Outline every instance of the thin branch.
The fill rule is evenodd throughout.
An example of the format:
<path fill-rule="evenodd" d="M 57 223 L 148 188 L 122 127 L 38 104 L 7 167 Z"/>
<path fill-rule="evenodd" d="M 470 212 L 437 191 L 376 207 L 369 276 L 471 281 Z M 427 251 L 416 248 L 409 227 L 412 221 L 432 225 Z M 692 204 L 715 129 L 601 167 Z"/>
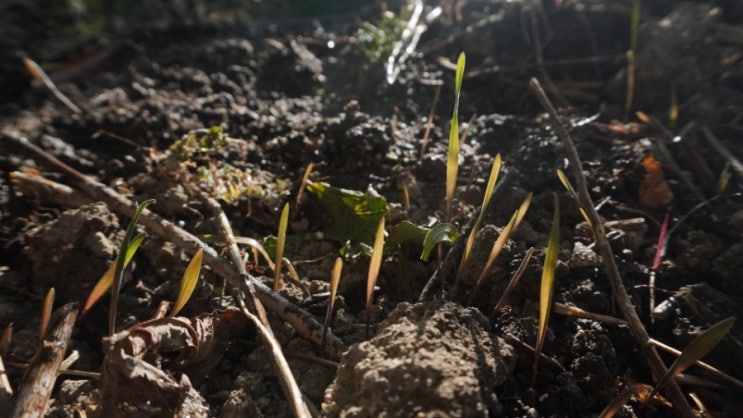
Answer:
<path fill-rule="evenodd" d="M 667 369 L 655 348 L 650 342 L 650 337 L 637 314 L 625 288 L 602 222 L 593 204 L 587 188 L 585 177 L 582 170 L 582 165 L 573 141 L 560 121 L 557 112 L 542 88 L 538 80 L 533 77 L 530 82 L 531 89 L 549 115 L 552 126 L 557 135 L 562 141 L 576 181 L 576 186 L 581 206 L 589 216 L 597 246 L 604 261 L 606 271 L 615 301 L 628 325 L 630 332 L 651 369 L 655 379 L 659 379 L 666 373 Z M 678 416 L 690 418 L 694 417 L 691 408 L 679 386 L 672 379 L 666 387 L 667 393 Z"/>
<path fill-rule="evenodd" d="M 251 275 L 242 278 L 237 269 L 220 256 L 217 251 L 192 234 L 182 229 L 146 208 L 141 215 L 140 223 L 151 231 L 168 240 L 192 256 L 200 249 L 204 249 L 204 261 L 217 274 L 225 278 L 233 286 L 243 291 L 247 291 L 248 282 L 255 286 L 255 292 L 265 308 L 293 326 L 300 335 L 320 345 L 322 338 L 322 324 L 305 310 L 289 302 Z M 72 185 L 94 199 L 105 202 L 112 211 L 124 216 L 132 216 L 135 209 L 134 203 L 107 186 L 88 177 L 63 163 L 48 153 L 31 143 L 25 138 L 4 134 L 0 141 L 8 141 L 21 147 L 52 167 L 68 176 Z M 346 344 L 333 334 L 328 334 L 325 351 L 337 359 L 347 349 Z"/>
<path fill-rule="evenodd" d="M 22 418 L 43 417 L 50 397 L 72 333 L 77 316 L 78 308 L 77 304 L 71 303 L 59 308 L 55 314 L 55 327 L 49 330 L 34 358 L 26 371 L 12 416 Z"/>
<path fill-rule="evenodd" d="M 230 257 L 246 285 L 247 305 L 253 307 L 250 311 L 245 305 L 243 296 L 239 298 L 241 309 L 244 315 L 252 321 L 258 330 L 264 344 L 268 350 L 270 358 L 281 383 L 285 395 L 291 406 L 295 417 L 310 418 L 311 416 L 307 406 L 304 402 L 299 388 L 283 353 L 281 347 L 272 330 L 266 315 L 265 309 L 256 295 L 255 287 L 250 280 L 242 259 L 233 231 L 225 213 L 218 202 L 211 198 L 202 195 L 203 199 L 212 212 L 218 219 L 218 225 L 227 244 Z"/>

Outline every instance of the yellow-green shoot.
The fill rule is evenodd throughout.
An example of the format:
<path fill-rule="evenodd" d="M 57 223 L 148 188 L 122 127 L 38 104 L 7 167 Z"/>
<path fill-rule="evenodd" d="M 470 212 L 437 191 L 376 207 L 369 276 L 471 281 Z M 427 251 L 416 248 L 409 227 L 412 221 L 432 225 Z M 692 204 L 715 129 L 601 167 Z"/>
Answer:
<path fill-rule="evenodd" d="M 534 247 L 530 247 L 515 273 L 514 273 L 505 290 L 504 290 L 491 315 L 491 320 L 497 312 L 501 309 L 507 298 L 515 287 L 518 282 L 522 276 L 534 252 Z"/>
<path fill-rule="evenodd" d="M 336 258 L 332 272 L 330 287 L 330 295 L 328 303 L 328 306 L 324 322 L 321 343 L 321 347 L 324 348 L 327 334 L 334 307 L 338 286 L 340 281 L 343 264 L 342 259 L 340 257 Z"/>
<path fill-rule="evenodd" d="M 82 310 L 82 314 L 87 313 L 113 285 L 116 263 L 112 263 L 98 281 L 89 295 Z M 124 263 L 124 268 L 128 265 L 139 247 L 145 238 L 145 234 L 137 234 L 131 241 L 126 251 Z"/>
<path fill-rule="evenodd" d="M 630 49 L 626 52 L 627 60 L 627 80 L 625 104 L 625 116 L 627 117 L 631 110 L 634 97 L 635 77 L 635 56 L 637 45 L 639 23 L 641 15 L 641 0 L 633 0 L 630 25 Z"/>
<path fill-rule="evenodd" d="M 276 255 L 274 273 L 274 291 L 278 291 L 280 282 L 282 263 L 283 256 L 286 240 L 286 233 L 289 215 L 289 206 L 287 202 L 283 208 L 280 218 L 279 223 L 277 238 Z"/>
<path fill-rule="evenodd" d="M 593 229 L 591 221 L 585 209 L 580 205 L 580 201 L 576 192 L 572 185 L 563 171 L 558 169 L 557 171 L 557 175 L 562 184 L 571 195 L 576 202 L 579 206 L 578 208 L 585 221 L 588 223 L 589 228 Z"/>
<path fill-rule="evenodd" d="M 201 268 L 203 255 L 203 249 L 199 249 L 189 263 L 182 277 L 180 285 L 179 292 L 170 315 L 172 317 L 176 316 L 190 298 L 197 284 Z"/>
<path fill-rule="evenodd" d="M 39 336 L 40 340 L 43 340 L 46 333 L 51 316 L 55 295 L 55 291 L 54 287 L 50 288 L 45 297 L 43 302 L 41 319 L 39 331 Z"/>
<path fill-rule="evenodd" d="M 673 378 L 690 366 L 702 358 L 714 348 L 725 336 L 733 326 L 735 319 L 734 317 L 729 317 L 717 323 L 695 338 L 682 352 L 667 371 L 661 378 L 648 396 L 646 400 L 652 399 L 655 394 L 665 385 L 667 381 Z"/>
<path fill-rule="evenodd" d="M 374 288 L 376 284 L 381 266 L 383 253 L 384 243 L 385 226 L 384 217 L 382 217 L 379 222 L 375 237 L 374 243 L 367 276 L 366 303 L 367 316 L 366 331 L 366 337 L 368 340 L 371 318 L 371 313 Z"/>
<path fill-rule="evenodd" d="M 532 195 L 530 192 L 522 203 L 519 209 L 515 211 L 506 227 L 502 231 L 498 238 L 493 245 L 485 265 L 475 285 L 475 289 L 479 289 L 482 284 L 489 273 L 495 261 L 505 245 L 512 232 L 517 229 L 524 217 L 530 205 Z M 473 291 L 472 296 L 474 297 L 475 293 Z"/>
<path fill-rule="evenodd" d="M 109 335 L 112 336 L 115 331 L 117 307 L 120 290 L 123 279 L 123 270 L 125 265 L 127 249 L 130 247 L 135 231 L 138 219 L 145 208 L 150 205 L 156 203 L 155 199 L 150 199 L 138 205 L 127 228 L 124 239 L 121 244 L 117 258 L 113 277 L 114 281 L 111 287 L 111 297 L 109 313 Z"/>
<path fill-rule="evenodd" d="M 559 201 L 556 194 L 554 197 L 554 208 L 553 221 L 551 230 L 542 273 L 540 292 L 539 313 L 539 325 L 532 374 L 532 384 L 536 383 L 536 379 L 539 361 L 543 347 L 549 318 L 552 307 L 552 300 L 557 262 L 559 249 Z"/>
<path fill-rule="evenodd" d="M 481 224 L 483 216 L 490 202 L 493 193 L 494 187 L 497 181 L 502 162 L 500 154 L 497 154 L 493 162 L 489 178 L 484 195 L 482 205 L 478 216 L 468 236 L 458 270 L 457 277 L 459 277 L 463 271 L 472 249 L 476 236 Z"/>
<path fill-rule="evenodd" d="M 465 55 L 462 51 L 459 56 L 457 64 L 455 80 L 455 99 L 453 113 L 450 130 L 447 159 L 446 190 L 446 208 L 447 220 L 450 222 L 452 218 L 452 206 L 458 173 L 459 155 L 460 144 L 459 143 L 459 133 L 458 114 L 459 100 L 463 75 L 465 66 Z"/>

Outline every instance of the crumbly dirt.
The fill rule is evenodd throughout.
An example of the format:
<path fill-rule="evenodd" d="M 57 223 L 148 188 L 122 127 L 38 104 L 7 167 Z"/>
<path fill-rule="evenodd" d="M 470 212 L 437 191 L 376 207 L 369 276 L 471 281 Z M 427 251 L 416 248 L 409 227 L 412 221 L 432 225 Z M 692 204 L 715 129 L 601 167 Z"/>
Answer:
<path fill-rule="evenodd" d="M 477 214 L 494 156 L 500 152 L 504 160 L 503 188 L 485 216 L 470 259 L 457 282 L 448 281 L 424 302 L 419 297 L 451 247 L 446 244 L 423 262 L 420 244 L 403 244 L 386 252 L 371 311 L 365 310 L 368 256 L 347 256 L 330 327 L 351 349 L 337 360 L 270 313 L 270 321 L 310 409 L 319 416 L 374 417 L 596 416 L 630 384 L 656 382 L 626 326 L 552 312 L 537 379 L 532 380 L 541 276 L 556 194 L 560 210 L 560 247 L 553 301 L 600 315 L 619 316 L 601 259 L 578 207 L 554 172 L 562 169 L 572 180 L 564 149 L 527 85 L 532 76 L 541 80 L 577 145 L 591 196 L 605 222 L 622 279 L 650 336 L 678 349 L 724 317 L 739 317 L 730 334 L 704 360 L 733 378 L 743 380 L 742 307 L 743 204 L 740 172 L 727 170 L 729 160 L 743 156 L 740 119 L 743 114 L 743 4 L 739 1 L 643 2 L 635 54 L 634 95 L 630 113 L 625 112 L 631 3 L 599 0 L 508 2 L 495 0 L 441 1 L 424 2 L 420 39 L 410 56 L 394 65 L 395 79 L 390 85 L 384 66 L 414 9 L 401 1 L 386 2 L 386 13 L 370 1 L 350 10 L 312 10 L 314 19 L 286 9 L 205 10 L 172 6 L 112 11 L 115 15 L 95 26 L 91 16 L 15 0 L 0 9 L 0 329 L 12 328 L 12 339 L 0 352 L 11 387 L 19 391 L 25 366 L 37 350 L 42 301 L 49 288 L 56 288 L 55 308 L 69 302 L 82 303 L 117 253 L 129 219 L 82 193 L 60 199 L 24 186 L 14 171 L 67 184 L 70 180 L 8 139 L 22 137 L 133 201 L 158 200 L 150 209 L 196 235 L 218 234 L 215 220 L 200 195 L 218 198 L 236 234 L 270 244 L 284 203 L 291 205 L 286 256 L 294 264 L 301 283 L 285 282 L 279 294 L 323 321 L 333 262 L 345 244 L 327 208 L 301 182 L 310 163 L 309 180 L 360 192 L 371 190 L 387 200 L 386 226 L 390 233 L 405 220 L 424 227 L 447 221 L 462 231 Z M 136 393 L 118 402 L 120 416 L 286 417 L 292 413 L 258 334 L 246 319 L 219 330 L 220 348 L 188 373 L 166 354 L 145 356 L 171 378 L 173 393 Z M 174 301 L 190 255 L 141 227 L 147 238 L 125 273 L 118 308 L 118 330 L 130 329 L 152 318 L 161 300 Z M 742 385 L 694 366 L 686 371 L 682 389 L 698 396 L 711 417 L 740 417 Z M 80 357 L 70 368 L 101 373 L 105 361 L 109 298 L 78 319 L 70 344 Z M 63 417 L 101 414 L 105 381 L 62 374 L 46 416 Z M 445 201 L 446 160 L 456 60 L 462 50 L 468 55 L 458 114 L 462 136 L 459 177 L 451 218 L 447 219 Z M 219 321 L 237 305 L 225 280 L 206 267 L 182 317 Z M 486 275 L 480 277 L 493 244 L 529 192 L 532 206 Z M 36 60 L 81 112 L 74 113 L 23 69 L 22 54 Z M 618 414 L 624 417 L 676 416 L 663 399 L 641 405 L 632 398 Z M 204 139 L 215 125 L 231 138 L 228 145 L 188 150 L 181 138 Z M 509 281 L 533 246 L 534 253 L 516 287 L 494 311 Z M 249 255 L 249 272 L 272 287 L 273 272 Z M 670 219 L 664 254 L 653 272 L 664 217 Z M 656 310 L 651 313 L 649 282 L 653 275 Z M 0 390 L 0 407 L 15 401 Z M 719 139 L 729 156 L 710 141 L 708 133 Z M 669 366 L 675 357 L 663 351 L 662 357 Z M 146 398 L 168 401 L 148 407 Z"/>

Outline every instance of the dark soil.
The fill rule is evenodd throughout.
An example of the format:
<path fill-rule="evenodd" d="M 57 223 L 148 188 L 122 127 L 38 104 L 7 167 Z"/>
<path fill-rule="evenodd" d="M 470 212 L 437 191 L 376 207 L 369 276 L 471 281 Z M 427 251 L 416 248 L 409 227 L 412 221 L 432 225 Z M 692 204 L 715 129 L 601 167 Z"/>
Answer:
<path fill-rule="evenodd" d="M 600 258 L 576 203 L 557 178 L 556 169 L 571 174 L 564 149 L 527 85 L 533 76 L 542 82 L 576 143 L 592 199 L 606 223 L 618 268 L 637 312 L 653 338 L 680 349 L 713 324 L 742 312 L 743 214 L 739 171 L 720 192 L 730 161 L 743 154 L 739 138 L 743 130 L 743 4 L 739 1 L 690 2 L 644 1 L 635 52 L 634 97 L 629 115 L 625 114 L 631 3 L 601 0 L 529 2 L 427 1 L 421 19 L 431 18 L 393 82 L 388 84 L 384 66 L 413 8 L 391 1 L 387 13 L 370 4 L 347 10 L 313 10 L 314 19 L 286 11 L 199 12 L 192 10 L 117 10 L 106 31 L 71 32 L 68 15 L 17 1 L 1 7 L 0 114 L 0 330 L 12 326 L 12 340 L 0 353 L 13 391 L 22 391 L 24 368 L 37 352 L 43 298 L 51 286 L 56 289 L 55 307 L 84 300 L 116 255 L 129 219 L 84 195 L 59 200 L 15 184 L 11 172 L 21 171 L 65 184 L 70 180 L 9 139 L 22 137 L 133 201 L 158 200 L 151 210 L 195 234 L 218 234 L 214 216 L 199 197 L 200 192 L 219 199 L 237 235 L 262 240 L 276 233 L 281 208 L 288 201 L 291 213 L 285 256 L 293 262 L 304 288 L 317 295 L 328 291 L 333 262 L 348 238 L 335 235 L 329 210 L 301 185 L 306 168 L 313 164 L 310 180 L 361 192 L 371 188 L 388 201 L 387 231 L 406 220 L 427 227 L 445 220 L 446 159 L 456 60 L 462 50 L 468 57 L 459 110 L 462 139 L 459 179 L 451 222 L 463 231 L 477 214 L 494 156 L 500 152 L 505 166 L 497 202 L 490 207 L 456 291 L 448 280 L 430 301 L 418 299 L 450 247 L 421 262 L 419 244 L 403 244 L 386 252 L 371 313 L 364 310 L 368 256 L 346 259 L 331 329 L 351 348 L 337 360 L 269 312 L 271 323 L 310 409 L 322 416 L 367 417 L 596 416 L 632 382 L 653 386 L 656 381 L 628 327 L 552 312 L 536 383 L 531 378 L 538 322 L 539 288 L 556 194 L 560 205 L 560 250 L 553 301 L 603 315 L 620 317 Z M 178 382 L 174 399 L 132 379 L 113 380 L 104 368 L 109 297 L 77 320 L 69 345 L 80 354 L 70 369 L 103 372 L 99 380 L 60 374 L 46 416 L 291 416 L 290 409 L 257 331 L 244 320 L 218 331 L 222 349 L 197 368 L 180 368 L 178 361 L 150 354 L 146 358 Z M 125 274 L 118 307 L 120 331 L 152 319 L 160 301 L 176 299 L 181 276 L 192 256 L 142 227 L 148 236 Z M 709 417 L 741 417 L 741 385 L 695 365 L 679 381 L 685 394 L 695 393 Z M 223 279 L 206 267 L 194 295 L 181 316 L 219 315 L 237 305 Z M 735 379 L 743 379 L 743 327 L 738 320 L 727 337 L 703 360 Z M 534 194 L 531 207 L 480 286 L 475 285 L 495 240 L 528 193 Z M 194 152 L 178 164 L 177 140 L 216 126 L 233 139 L 225 148 Z M 74 113 L 23 69 L 22 54 L 38 62 L 82 112 Z M 328 298 L 312 297 L 288 279 L 279 293 L 323 321 Z M 624 417 L 666 417 L 679 412 L 660 398 L 641 406 L 633 397 L 618 414 Z M 499 312 L 492 310 L 531 246 L 536 250 L 522 278 Z M 652 272 L 664 216 L 669 215 L 669 232 L 660 268 Z M 273 271 L 252 263 L 252 275 L 272 286 Z M 240 169 L 240 190 L 227 189 L 225 181 Z M 650 310 L 649 279 L 654 274 L 656 312 Z M 648 174 L 648 155 L 660 162 L 660 169 Z M 728 149 L 727 156 L 709 141 L 710 133 Z M 371 337 L 364 336 L 367 313 L 372 318 Z M 676 357 L 660 353 L 668 366 Z"/>

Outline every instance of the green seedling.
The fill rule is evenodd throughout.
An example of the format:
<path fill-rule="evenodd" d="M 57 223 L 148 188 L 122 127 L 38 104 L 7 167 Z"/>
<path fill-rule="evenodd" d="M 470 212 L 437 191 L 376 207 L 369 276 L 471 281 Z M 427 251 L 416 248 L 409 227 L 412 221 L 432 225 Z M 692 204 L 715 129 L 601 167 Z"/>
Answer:
<path fill-rule="evenodd" d="M 627 60 L 627 81 L 625 105 L 625 116 L 628 116 L 631 110 L 634 97 L 635 75 L 635 55 L 637 47 L 638 31 L 641 14 L 641 0 L 633 0 L 630 25 L 630 49 L 626 52 Z"/>
<path fill-rule="evenodd" d="M 237 244 L 249 246 L 253 249 L 254 254 L 254 259 L 258 260 L 259 253 L 266 262 L 270 269 L 274 270 L 274 262 L 262 244 L 258 240 L 248 237 L 236 236 L 235 241 Z M 225 244 L 225 241 L 222 236 L 206 234 L 199 237 L 206 242 L 217 244 Z"/>
<path fill-rule="evenodd" d="M 453 244 L 460 235 L 455 226 L 447 223 L 438 223 L 425 233 L 423 244 L 423 250 L 420 259 L 423 261 L 428 261 L 431 251 L 438 245 L 442 243 Z"/>
<path fill-rule="evenodd" d="M 559 249 L 559 201 L 556 194 L 554 197 L 554 210 L 553 221 L 542 273 L 540 292 L 539 315 L 539 326 L 536 346 L 535 347 L 535 357 L 532 372 L 532 384 L 536 384 L 536 379 L 539 361 L 543 347 L 549 318 L 552 306 L 552 300 L 557 262 Z"/>
<path fill-rule="evenodd" d="M 337 241 L 343 245 L 350 243 L 361 243 L 371 246 L 375 237 L 375 233 L 379 220 L 384 217 L 387 211 L 387 200 L 381 196 L 371 187 L 364 193 L 352 190 L 337 188 L 325 183 L 307 182 L 307 191 L 319 199 L 327 209 L 332 219 L 332 224 L 324 231 L 327 237 Z"/>
<path fill-rule="evenodd" d="M 116 263 L 112 263 L 98 281 L 89 295 L 82 310 L 82 314 L 87 313 L 113 285 Z M 139 234 L 134 237 L 127 248 L 124 263 L 124 267 L 128 266 L 129 263 L 145 238 L 145 234 Z"/>
<path fill-rule="evenodd" d="M 502 162 L 500 154 L 497 154 L 493 162 L 489 178 L 484 195 L 483 200 L 478 217 L 475 222 L 468 236 L 456 276 L 459 277 L 463 271 L 472 249 L 477 233 L 479 230 L 484 214 L 487 209 L 491 199 L 495 185 L 497 181 Z"/>
<path fill-rule="evenodd" d="M 171 318 L 177 315 L 190 298 L 197 284 L 201 268 L 203 255 L 203 249 L 199 249 L 189 263 L 182 277 L 178 295 L 170 314 Z"/>
<path fill-rule="evenodd" d="M 592 224 L 588 215 L 584 208 L 580 206 L 580 202 L 576 192 L 566 176 L 563 171 L 558 169 L 557 172 L 558 177 L 563 185 L 578 205 L 578 208 L 582 216 L 587 223 L 589 228 L 593 229 Z"/>
<path fill-rule="evenodd" d="M 115 269 L 113 277 L 113 283 L 111 287 L 111 297 L 109 313 L 109 336 L 113 335 L 115 331 L 117 309 L 117 305 L 123 276 L 123 271 L 125 264 L 127 250 L 131 244 L 134 235 L 137 222 L 143 210 L 150 205 L 156 203 L 155 199 L 150 199 L 138 205 L 127 228 L 124 239 L 121 244 L 115 265 Z"/>
<path fill-rule="evenodd" d="M 491 320 L 496 315 L 498 311 L 502 308 L 505 301 L 515 287 L 518 282 L 522 276 L 534 252 L 534 247 L 530 247 L 527 252 L 524 258 L 520 264 L 517 270 L 513 275 L 507 286 L 493 310 L 491 314 Z"/>
<path fill-rule="evenodd" d="M 278 291 L 280 282 L 282 262 L 286 239 L 286 233 L 289 215 L 289 206 L 287 202 L 283 208 L 280 218 L 277 237 L 278 237 L 274 273 L 274 291 Z"/>
<path fill-rule="evenodd" d="M 671 87 L 670 101 L 671 101 L 669 109 L 669 126 L 672 130 L 675 128 L 678 120 L 679 112 L 679 107 L 678 103 L 677 94 L 676 84 L 672 82 Z"/>
<path fill-rule="evenodd" d="M 648 396 L 645 402 L 650 399 L 671 379 L 702 358 L 714 348 L 727 334 L 734 324 L 735 318 L 729 317 L 717 323 L 695 338 L 682 352 L 667 371 L 661 378 Z"/>
<path fill-rule="evenodd" d="M 462 80 L 465 66 L 465 55 L 462 51 L 459 56 L 457 64 L 455 79 L 455 99 L 453 113 L 450 130 L 447 160 L 446 189 L 446 208 L 447 220 L 451 223 L 452 215 L 452 207 L 458 172 L 459 158 L 459 148 L 460 150 L 459 136 L 458 111 Z"/>
<path fill-rule="evenodd" d="M 399 223 L 392 228 L 387 239 L 387 243 L 393 245 L 399 245 L 405 243 L 413 243 L 422 245 L 428 232 L 430 231 L 430 228 L 426 228 L 406 220 Z"/>
<path fill-rule="evenodd" d="M 371 317 L 372 302 L 374 290 L 378 277 L 381 266 L 384 245 L 385 223 L 384 218 L 380 218 L 375 237 L 372 253 L 370 261 L 367 279 L 366 300 L 367 319 L 366 328 L 366 338 L 369 339 L 369 332 Z"/>
<path fill-rule="evenodd" d="M 42 311 L 39 332 L 39 336 L 40 340 L 43 340 L 46 333 L 51 316 L 55 295 L 55 291 L 54 287 L 50 288 L 45 297 L 42 307 Z"/>
<path fill-rule="evenodd" d="M 505 245 L 512 232 L 518 228 L 530 205 L 532 195 L 530 192 L 521 204 L 520 208 L 516 211 L 491 248 L 491 251 L 478 279 L 475 286 L 475 289 L 479 289 L 492 268 L 495 261 Z M 458 283 L 455 281 L 455 290 L 451 291 L 454 295 Z M 471 296 L 474 297 L 475 293 L 474 291 Z"/>
<path fill-rule="evenodd" d="M 732 169 L 730 163 L 726 163 L 721 173 L 718 181 L 717 194 L 722 196 L 728 188 L 732 174 Z"/>
<path fill-rule="evenodd" d="M 342 258 L 336 258 L 332 272 L 330 287 L 330 297 L 328 302 L 328 306 L 323 326 L 321 345 L 324 349 L 327 334 L 334 307 L 338 286 L 340 281 L 343 264 Z"/>

